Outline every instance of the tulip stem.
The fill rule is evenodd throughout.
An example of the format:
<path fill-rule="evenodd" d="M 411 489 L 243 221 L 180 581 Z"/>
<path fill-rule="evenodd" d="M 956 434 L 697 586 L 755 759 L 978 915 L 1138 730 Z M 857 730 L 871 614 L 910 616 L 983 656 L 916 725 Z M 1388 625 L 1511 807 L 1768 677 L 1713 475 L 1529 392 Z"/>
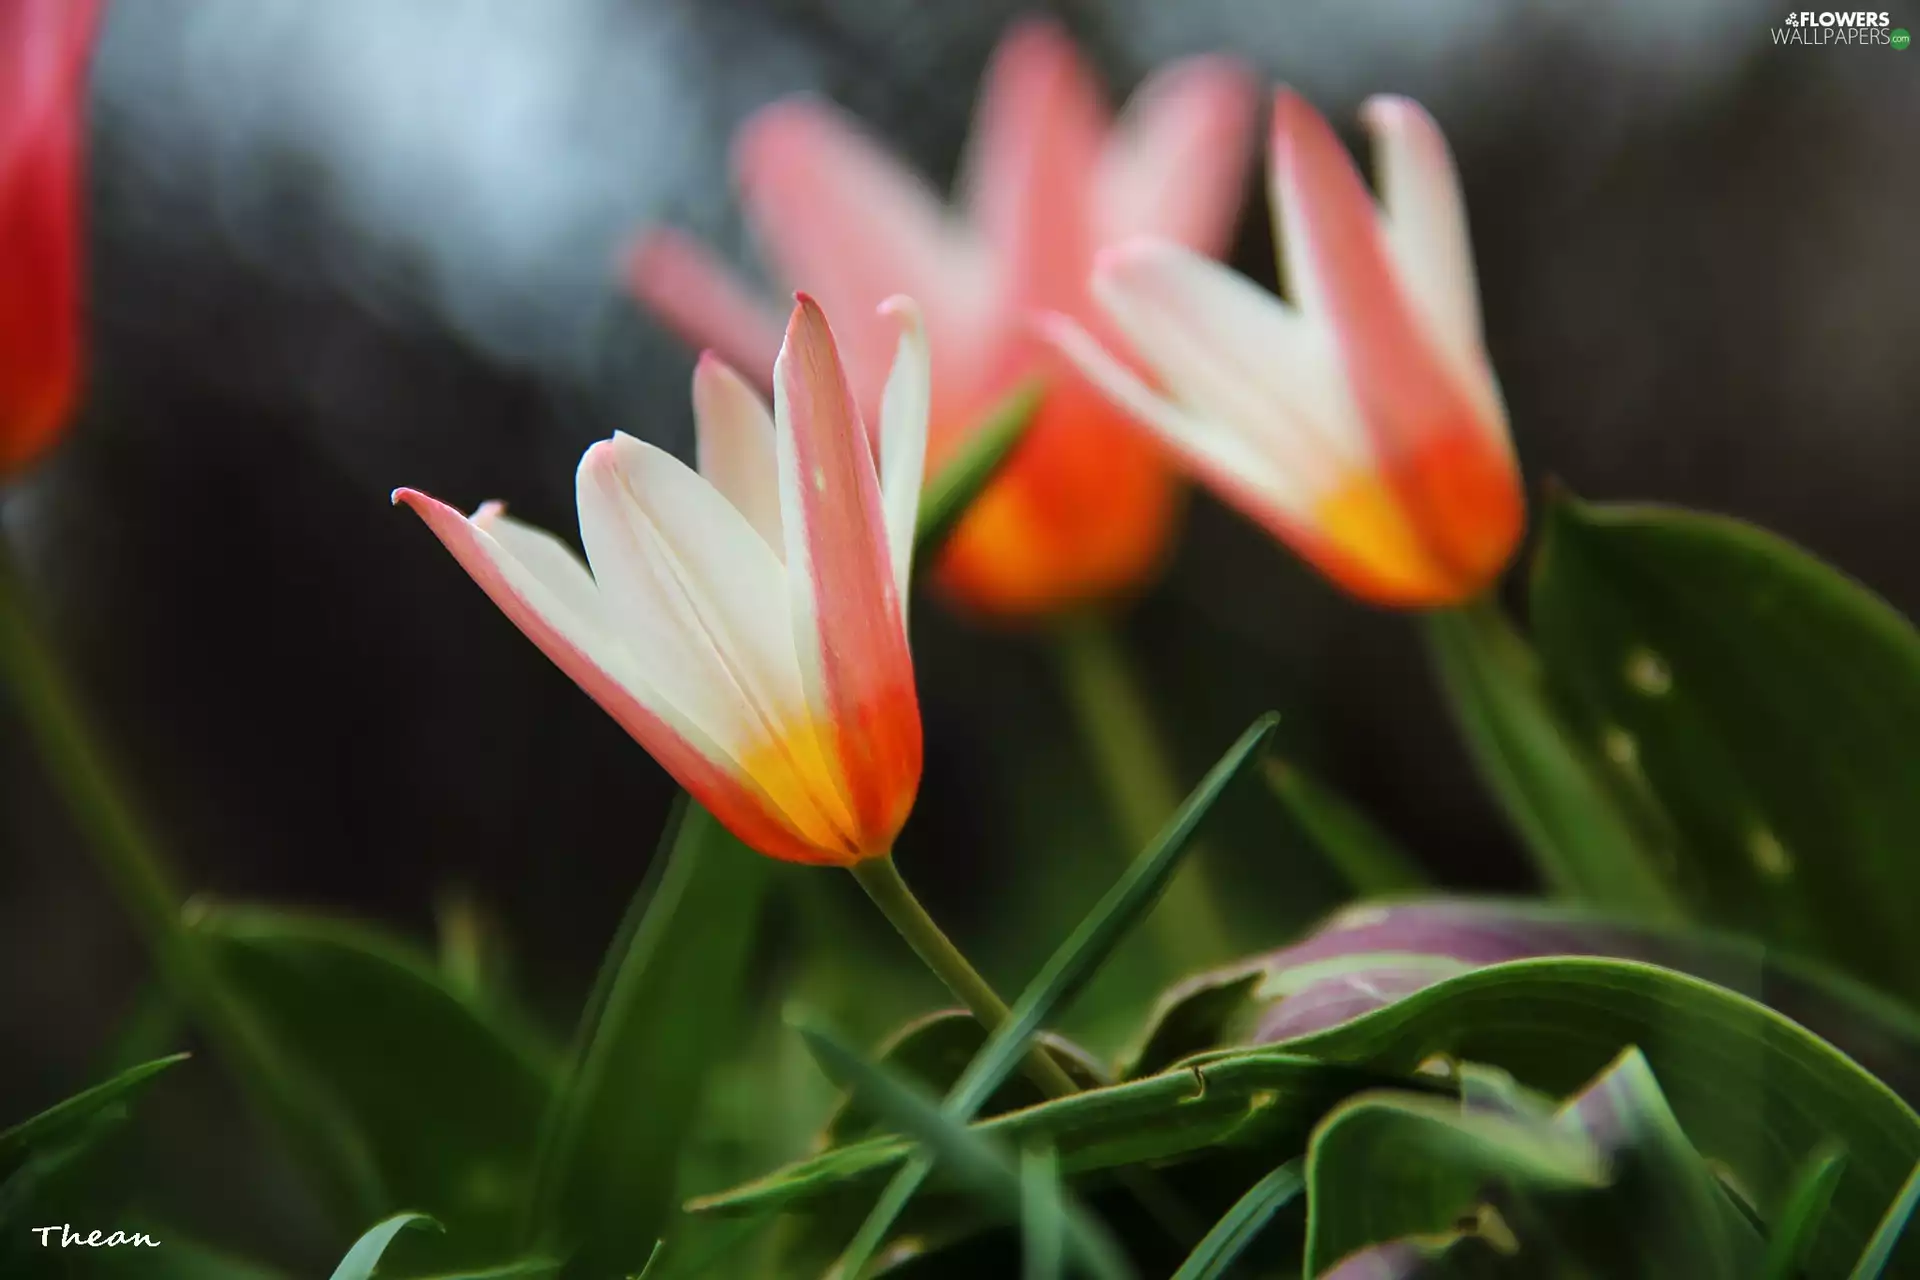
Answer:
<path fill-rule="evenodd" d="M 1109 618 L 1082 613 L 1062 619 L 1056 631 L 1056 646 L 1063 685 L 1086 747 L 1093 760 L 1130 857 L 1152 844 L 1184 794 L 1154 726 L 1146 694 Z M 1203 849 L 1192 849 L 1147 921 L 1167 964 L 1182 967 L 1220 958 L 1227 938 L 1224 918 L 1204 870 Z"/>
<path fill-rule="evenodd" d="M 1010 1008 L 939 927 L 903 879 L 890 854 L 857 862 L 849 870 L 886 918 L 932 972 L 991 1035 L 1009 1018 Z M 1078 1087 L 1053 1056 L 1037 1043 L 1030 1050 L 1024 1064 L 1025 1073 L 1049 1097 L 1062 1097 L 1078 1092 Z"/>
<path fill-rule="evenodd" d="M 155 843 L 129 802 L 23 597 L 19 575 L 0 545 L 0 677 L 12 687 L 14 705 L 37 747 L 50 781 L 59 789 L 100 869 L 149 948 L 170 994 L 187 1008 L 261 1110 L 294 1126 L 289 1135 L 303 1154 L 316 1161 L 328 1193 L 345 1213 L 363 1217 L 379 1207 L 364 1156 L 336 1126 L 304 1105 L 286 1061 L 245 1006 L 232 996 L 204 942 L 186 923 L 183 898 Z"/>

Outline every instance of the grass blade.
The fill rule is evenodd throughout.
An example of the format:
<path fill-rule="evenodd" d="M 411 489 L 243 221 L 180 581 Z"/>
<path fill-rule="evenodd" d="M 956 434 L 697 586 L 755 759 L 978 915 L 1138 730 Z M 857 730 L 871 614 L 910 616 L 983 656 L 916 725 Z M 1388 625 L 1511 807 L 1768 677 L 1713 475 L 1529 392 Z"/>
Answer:
<path fill-rule="evenodd" d="M 1215 1280 L 1223 1276 L 1279 1210 L 1304 1189 L 1301 1160 L 1297 1158 L 1274 1169 L 1237 1201 L 1184 1261 L 1171 1280 Z"/>
<path fill-rule="evenodd" d="M 1900 1240 L 1920 1198 L 1920 1164 L 1914 1169 L 1879 1224 L 1851 1274 L 1851 1280 L 1877 1280 Z"/>
<path fill-rule="evenodd" d="M 398 1233 L 410 1226 L 420 1225 L 439 1230 L 437 1223 L 430 1217 L 417 1213 L 401 1213 L 384 1220 L 365 1232 L 333 1271 L 331 1280 L 370 1280 L 384 1253 Z"/>
<path fill-rule="evenodd" d="M 1771 1235 L 1763 1273 L 1765 1280 L 1791 1280 L 1800 1274 L 1809 1248 L 1822 1223 L 1846 1164 L 1845 1152 L 1837 1147 L 1815 1152 L 1801 1173 Z"/>
<path fill-rule="evenodd" d="M 922 495 L 915 535 L 915 558 L 923 563 L 936 555 L 968 509 L 1013 454 L 1040 404 L 1045 387 L 1035 378 L 1022 383 L 989 412 L 985 419 L 971 434 L 956 456 L 928 480 Z"/>
<path fill-rule="evenodd" d="M 960 1184 L 1012 1220 L 1020 1220 L 1026 1197 L 1021 1170 L 999 1147 L 946 1112 L 936 1100 L 913 1085 L 870 1062 L 821 1027 L 803 1022 L 797 1028 L 813 1052 L 872 1112 L 905 1135 L 923 1144 L 931 1156 Z M 1065 1252 L 1099 1280 L 1126 1280 L 1134 1272 L 1103 1226 L 1063 1193 L 1058 1214 Z"/>
<path fill-rule="evenodd" d="M 1082 989 L 1130 929 L 1146 914 L 1176 869 L 1199 826 L 1228 786 L 1249 766 L 1278 723 L 1277 714 L 1269 713 L 1257 719 L 1201 781 L 1151 845 L 1072 933 L 1015 1002 L 1005 1023 L 993 1034 L 956 1083 L 941 1110 L 957 1123 L 969 1120 L 1021 1061 L 1044 1020 Z M 919 1156 L 895 1175 L 842 1258 L 842 1275 L 856 1280 L 932 1167 L 926 1156 Z"/>
<path fill-rule="evenodd" d="M 1064 1274 L 1065 1252 L 1065 1227 L 1063 1193 L 1056 1155 L 1050 1146 L 1023 1148 L 1020 1165 L 1022 1192 L 1023 1280 L 1061 1280 Z"/>
<path fill-rule="evenodd" d="M 1371 898 L 1428 891 L 1434 887 L 1410 856 L 1353 803 L 1310 774 L 1289 763 L 1270 758 L 1263 770 L 1270 788 L 1328 864 L 1338 871 L 1358 898 Z"/>

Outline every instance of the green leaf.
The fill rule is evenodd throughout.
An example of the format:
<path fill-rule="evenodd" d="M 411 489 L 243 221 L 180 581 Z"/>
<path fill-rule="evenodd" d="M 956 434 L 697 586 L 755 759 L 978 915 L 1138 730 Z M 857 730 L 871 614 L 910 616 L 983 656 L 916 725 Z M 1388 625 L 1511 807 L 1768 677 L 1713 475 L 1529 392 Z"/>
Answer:
<path fill-rule="evenodd" d="M 678 1200 L 678 1154 L 687 1140 L 711 1066 L 735 1038 L 741 1016 L 741 989 L 771 864 L 739 843 L 702 808 L 684 800 L 607 958 L 582 1025 L 573 1071 L 546 1123 L 534 1200 L 533 1239 L 544 1247 L 580 1246 L 582 1264 L 613 1272 L 643 1267 L 668 1226 Z"/>
<path fill-rule="evenodd" d="M 1527 1086 L 1557 1095 L 1571 1092 L 1628 1045 L 1644 1051 L 1682 1128 L 1703 1156 L 1725 1167 L 1767 1221 L 1777 1220 L 1808 1154 L 1832 1142 L 1847 1148 L 1850 1166 L 1808 1252 L 1815 1274 L 1839 1274 L 1860 1254 L 1878 1217 L 1920 1157 L 1920 1118 L 1884 1085 L 1808 1031 L 1743 996 L 1668 970 L 1628 961 L 1565 957 L 1498 964 L 1449 978 L 1349 1022 L 1285 1043 L 1287 1052 L 1405 1072 L 1436 1056 L 1499 1065 Z M 1204 1058 L 1210 1073 L 1232 1054 Z"/>
<path fill-rule="evenodd" d="M 923 563 L 937 554 L 976 498 L 982 493 L 1013 454 L 1040 405 L 1046 388 L 1035 378 L 1019 385 L 970 433 L 957 455 L 928 480 L 922 494 L 915 536 L 915 559 Z"/>
<path fill-rule="evenodd" d="M 1916 1164 L 1905 1183 L 1881 1220 L 1851 1273 L 1851 1280 L 1874 1280 L 1881 1275 L 1903 1235 L 1916 1206 L 1920 1204 L 1920 1164 Z"/>
<path fill-rule="evenodd" d="M 1294 764 L 1269 758 L 1264 771 L 1269 786 L 1326 861 L 1342 875 L 1357 896 L 1364 898 L 1389 896 L 1428 890 L 1432 883 L 1409 854 L 1342 795 Z"/>
<path fill-rule="evenodd" d="M 1295 1158 L 1271 1171 L 1235 1203 L 1184 1261 L 1171 1280 L 1220 1280 L 1281 1208 L 1293 1200 L 1305 1186 L 1301 1161 Z"/>
<path fill-rule="evenodd" d="M 872 1065 L 821 1028 L 803 1025 L 799 1029 L 818 1058 L 834 1065 L 836 1075 L 903 1133 L 924 1146 L 933 1159 L 955 1180 L 1009 1220 L 1018 1220 L 1024 1204 L 1022 1177 L 1016 1164 L 980 1130 L 967 1126 L 945 1113 L 932 1096 Z M 1120 1280 L 1134 1273 L 1107 1230 L 1063 1193 L 1060 1214 L 1067 1253 L 1100 1280 Z M 844 1274 L 857 1275 L 850 1267 Z"/>
<path fill-rule="evenodd" d="M 102 1112 L 120 1107 L 155 1077 L 187 1059 L 190 1054 L 178 1053 L 135 1066 L 75 1095 L 0 1133 L 0 1168 L 16 1160 L 35 1148 L 70 1138 L 80 1128 L 97 1118 Z"/>
<path fill-rule="evenodd" d="M 1467 1111 L 1449 1100 L 1385 1094 L 1356 1098 L 1332 1113 L 1315 1134 L 1307 1154 L 1308 1213 L 1306 1274 L 1314 1278 L 1365 1246 L 1449 1232 L 1478 1204 L 1490 1183 L 1560 1191 L 1594 1190 L 1606 1185 L 1604 1164 L 1588 1142 L 1545 1126 L 1500 1115 Z"/>
<path fill-rule="evenodd" d="M 1153 845 L 1143 852 L 1065 941 L 1012 1006 L 1007 1021 L 994 1032 L 943 1103 L 944 1114 L 961 1122 L 973 1117 L 1021 1061 L 1044 1020 L 1081 991 L 1129 931 L 1149 911 L 1173 875 L 1201 823 L 1230 784 L 1254 761 L 1279 720 L 1270 712 L 1256 720 L 1201 781 L 1168 822 Z M 931 1168 L 923 1159 L 900 1171 L 850 1246 L 843 1263 L 844 1274 L 857 1278 Z"/>
<path fill-rule="evenodd" d="M 1125 1055 L 1122 1078 L 1135 1079 L 1161 1072 L 1181 1059 L 1234 1042 L 1239 1026 L 1261 1007 L 1254 995 L 1268 973 L 1258 962 L 1247 962 L 1192 977 L 1171 988 L 1157 1002 L 1139 1046 Z"/>
<path fill-rule="evenodd" d="M 1066 1220 L 1064 1195 L 1057 1160 L 1051 1149 L 1046 1147 L 1029 1147 L 1022 1150 L 1019 1168 L 1022 1198 L 1020 1220 L 1022 1228 L 1023 1260 L 1023 1280 L 1061 1280 L 1065 1273 Z"/>
<path fill-rule="evenodd" d="M 368 1230 L 351 1248 L 332 1274 L 332 1280 L 369 1280 L 395 1237 L 403 1230 L 411 1226 L 420 1225 L 438 1230 L 440 1225 L 431 1218 L 420 1213 L 401 1213 L 387 1219 Z"/>
<path fill-rule="evenodd" d="M 1817 1149 L 1804 1165 L 1773 1228 L 1764 1265 L 1764 1280 L 1793 1280 L 1804 1266 L 1809 1245 L 1830 1204 L 1846 1163 L 1845 1152 L 1833 1146 Z"/>
<path fill-rule="evenodd" d="M 1187 1065 L 1144 1079 L 1084 1092 L 972 1124 L 972 1130 L 1012 1148 L 1046 1144 L 1057 1152 L 1063 1176 L 1072 1176 L 1148 1161 L 1167 1161 L 1218 1146 L 1254 1146 L 1264 1151 L 1303 1150 L 1308 1133 L 1327 1111 L 1360 1090 L 1385 1086 L 1442 1088 L 1440 1082 L 1410 1082 L 1407 1077 L 1321 1061 L 1282 1051 L 1239 1051 L 1216 1060 Z M 691 1211 L 749 1216 L 812 1205 L 824 1197 L 865 1191 L 908 1160 L 914 1144 L 898 1137 L 882 1137 L 826 1151 L 719 1194 L 691 1201 Z"/>
<path fill-rule="evenodd" d="M 511 1218 L 524 1193 L 540 1122 L 552 1094 L 552 1052 L 511 1012 L 472 997 L 454 985 L 425 952 L 368 925 L 259 908 L 221 907 L 204 912 L 195 924 L 230 989 L 283 1058 L 298 1065 L 367 1154 L 380 1182 L 384 1210 L 414 1205 L 448 1227 L 448 1235 L 401 1246 L 408 1259 L 423 1251 L 448 1266 L 501 1256 L 513 1246 Z"/>
<path fill-rule="evenodd" d="M 1549 679 L 1577 718 L 1580 733 L 1659 799 L 1681 837 L 1681 887 L 1702 913 L 1780 943 L 1829 957 L 1868 980 L 1909 996 L 1920 996 L 1920 930 L 1913 929 L 1910 906 L 1920 892 L 1920 749 L 1920 638 L 1906 620 L 1866 589 L 1777 537 L 1732 519 L 1674 510 L 1595 506 L 1562 500 L 1549 506 L 1532 595 L 1533 624 Z"/>
<path fill-rule="evenodd" d="M 1504 1087 L 1493 1111 L 1465 1097 L 1459 1106 L 1381 1095 L 1356 1101 L 1327 1119 L 1308 1161 L 1311 1196 L 1308 1275 L 1341 1277 L 1542 1276 L 1685 1276 L 1692 1280 L 1742 1280 L 1757 1271 L 1764 1247 L 1758 1230 L 1682 1134 L 1642 1056 L 1632 1048 L 1557 1112 L 1541 1112 Z M 1366 1122 L 1357 1136 L 1342 1132 L 1363 1116 Z"/>
<path fill-rule="evenodd" d="M 1460 608 L 1435 612 L 1427 617 L 1427 635 L 1445 693 L 1477 767 L 1554 893 L 1649 920 L 1678 920 L 1672 892 L 1659 866 L 1648 822 L 1624 804 L 1589 747 L 1573 735 L 1545 694 L 1537 657 L 1489 600 Z"/>
<path fill-rule="evenodd" d="M 1731 1199 L 1682 1130 L 1640 1050 L 1629 1047 L 1601 1076 L 1567 1104 L 1555 1121 L 1558 1127 L 1587 1136 L 1611 1173 L 1607 1196 L 1595 1198 L 1607 1209 L 1588 1233 L 1589 1249 L 1622 1258 L 1628 1271 L 1649 1275 L 1656 1268 L 1693 1277 L 1745 1280 L 1760 1266 L 1764 1248 L 1755 1227 Z"/>

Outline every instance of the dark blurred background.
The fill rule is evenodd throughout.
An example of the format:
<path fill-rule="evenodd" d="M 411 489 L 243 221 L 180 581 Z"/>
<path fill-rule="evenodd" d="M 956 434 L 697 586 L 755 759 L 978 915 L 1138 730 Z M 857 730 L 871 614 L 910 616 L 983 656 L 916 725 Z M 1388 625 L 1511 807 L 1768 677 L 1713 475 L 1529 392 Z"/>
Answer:
<path fill-rule="evenodd" d="M 388 492 L 404 482 L 466 506 L 503 496 L 522 517 L 573 535 L 572 472 L 584 445 L 617 427 L 685 450 L 691 354 L 622 299 L 613 268 L 624 238 L 650 220 L 691 228 L 752 264 L 726 178 L 726 136 L 753 107 L 796 89 L 830 94 L 944 186 L 960 152 L 978 72 L 1015 5 L 848 0 L 124 0 L 110 11 L 94 67 L 90 167 L 91 377 L 86 410 L 63 451 L 4 495 L 4 520 L 141 801 L 192 884 L 219 898 L 287 900 L 378 919 L 430 939 L 436 898 L 464 889 L 512 939 L 516 984 L 536 1017 L 563 1032 L 653 845 L 671 790 L 660 771 L 507 623 Z M 1770 6 L 1686 0 L 1567 6 L 1544 0 L 1075 0 L 1054 7 L 1119 95 L 1165 57 L 1225 47 L 1301 90 L 1345 128 L 1368 93 L 1402 91 L 1427 102 L 1449 134 L 1465 177 L 1491 346 L 1531 481 L 1554 475 L 1587 496 L 1670 500 L 1735 513 L 1790 535 L 1920 613 L 1914 398 L 1905 362 L 1920 338 L 1919 174 L 1920 52 L 1774 46 Z M 1414 628 L 1341 599 L 1241 518 L 1198 496 L 1166 581 L 1124 617 L 1188 783 L 1257 711 L 1281 707 L 1284 745 L 1360 800 L 1450 885 L 1522 888 L 1524 864 L 1472 779 L 1435 697 Z M 1100 890 L 1114 865 L 1113 836 L 1038 637 L 981 629 L 933 605 L 914 612 L 930 767 L 900 860 L 940 913 L 1015 985 Z M 0 1125 L 85 1083 L 142 990 L 144 959 L 9 718 L 0 720 Z M 1241 946 L 1274 944 L 1338 900 L 1338 888 L 1270 804 L 1244 795 L 1208 853 L 1243 909 Z M 1273 283 L 1262 172 L 1251 184 L 1235 265 Z M 216 1094 L 181 1131 L 236 1123 Z M 181 1175 L 247 1181 L 234 1161 Z"/>

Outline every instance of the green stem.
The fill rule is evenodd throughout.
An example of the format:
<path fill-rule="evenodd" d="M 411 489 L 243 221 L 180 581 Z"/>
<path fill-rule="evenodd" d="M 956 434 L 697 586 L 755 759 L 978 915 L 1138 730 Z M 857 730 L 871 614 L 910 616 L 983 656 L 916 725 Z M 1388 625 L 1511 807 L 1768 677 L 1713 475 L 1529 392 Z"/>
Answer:
<path fill-rule="evenodd" d="M 367 1159 L 342 1128 L 311 1112 L 291 1083 L 292 1075 L 273 1043 L 223 982 L 202 939 L 188 927 L 183 914 L 184 899 L 155 844 L 129 804 L 22 597 L 21 584 L 4 546 L 0 546 L 0 676 L 11 686 L 16 706 L 38 749 L 49 778 L 61 792 L 98 865 L 153 956 L 165 986 L 192 1015 L 262 1110 L 296 1127 L 291 1135 L 305 1155 L 318 1156 L 333 1200 L 363 1218 L 380 1209 Z"/>
<path fill-rule="evenodd" d="M 1109 802 L 1119 822 L 1129 858 L 1152 843 L 1183 797 L 1172 766 L 1163 750 L 1142 687 L 1111 623 L 1102 616 L 1083 614 L 1062 619 L 1056 633 L 1056 648 L 1063 684 L 1080 733 L 1095 764 Z M 1158 948 L 1170 966 L 1179 968 L 1219 958 L 1228 937 L 1224 917 L 1205 872 L 1202 848 L 1194 848 L 1147 919 Z"/>
<path fill-rule="evenodd" d="M 863 860 L 850 868 L 853 876 L 909 946 L 962 1005 L 970 1011 L 990 1035 L 1010 1016 L 1007 1004 L 942 931 L 905 883 L 890 855 Z M 1078 1087 L 1052 1056 L 1037 1044 L 1030 1050 L 1025 1063 L 1026 1074 L 1050 1097 L 1062 1097 L 1078 1092 Z"/>

